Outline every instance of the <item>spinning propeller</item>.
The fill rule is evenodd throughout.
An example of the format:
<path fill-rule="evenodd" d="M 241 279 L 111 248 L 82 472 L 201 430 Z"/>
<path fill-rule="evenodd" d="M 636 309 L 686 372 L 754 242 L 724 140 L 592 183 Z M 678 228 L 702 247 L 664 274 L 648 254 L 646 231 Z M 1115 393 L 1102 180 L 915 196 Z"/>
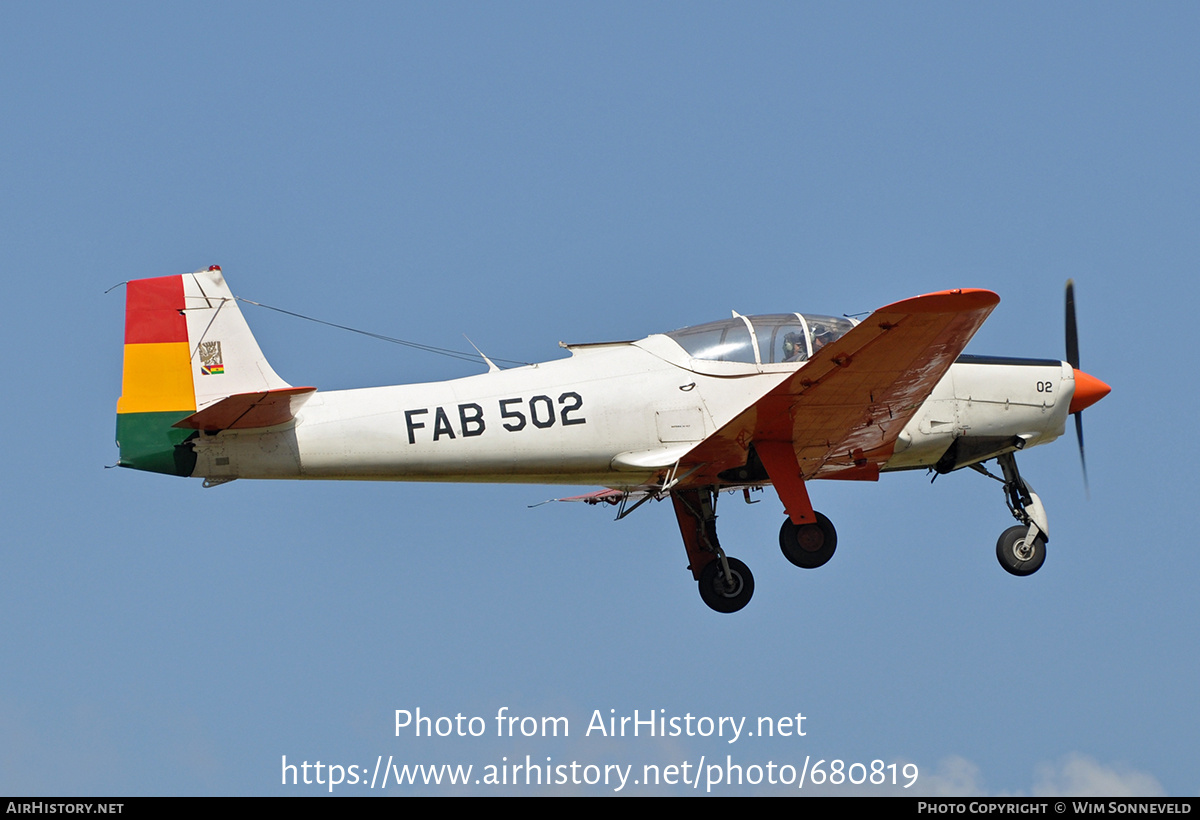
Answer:
<path fill-rule="evenodd" d="M 1082 410 L 1100 400 L 1111 391 L 1111 387 L 1100 380 L 1080 370 L 1080 365 L 1073 279 L 1066 282 L 1065 310 L 1066 360 L 1074 370 L 1075 391 L 1069 407 L 1069 412 L 1075 415 L 1075 424 L 1086 491 L 1088 485 L 1082 423 Z"/>

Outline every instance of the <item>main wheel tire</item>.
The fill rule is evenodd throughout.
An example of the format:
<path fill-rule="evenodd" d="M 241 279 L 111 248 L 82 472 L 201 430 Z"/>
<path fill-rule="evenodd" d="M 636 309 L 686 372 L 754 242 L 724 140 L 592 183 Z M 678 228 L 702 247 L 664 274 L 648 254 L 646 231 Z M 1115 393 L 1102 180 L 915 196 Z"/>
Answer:
<path fill-rule="evenodd" d="M 836 530 L 830 520 L 820 512 L 816 512 L 817 523 L 798 525 L 794 524 L 790 518 L 785 519 L 781 528 L 779 539 L 780 547 L 786 559 L 794 565 L 803 568 L 817 568 L 828 562 L 836 550 L 837 538 Z"/>
<path fill-rule="evenodd" d="M 998 561 L 1005 570 L 1014 576 L 1029 576 L 1041 568 L 1046 556 L 1046 543 L 1044 537 L 1039 533 L 1030 544 L 1027 537 L 1029 529 L 1028 525 L 1017 525 L 1005 530 L 998 539 L 996 551 Z"/>
<path fill-rule="evenodd" d="M 730 574 L 730 578 L 726 579 L 719 559 L 712 561 L 703 568 L 699 582 L 700 595 L 705 604 L 717 612 L 730 613 L 738 611 L 747 605 L 753 595 L 754 583 L 752 574 L 744 563 L 734 558 L 727 558 Z"/>

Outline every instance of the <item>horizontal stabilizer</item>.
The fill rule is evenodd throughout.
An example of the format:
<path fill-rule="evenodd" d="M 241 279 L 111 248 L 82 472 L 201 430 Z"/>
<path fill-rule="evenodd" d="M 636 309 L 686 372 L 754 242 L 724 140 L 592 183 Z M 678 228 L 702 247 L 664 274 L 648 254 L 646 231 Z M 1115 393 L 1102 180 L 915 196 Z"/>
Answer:
<path fill-rule="evenodd" d="M 292 420 L 299 409 L 315 391 L 316 387 L 289 387 L 257 392 L 235 394 L 221 400 L 175 423 L 173 427 L 201 430 L 209 433 L 233 429 L 251 429 L 275 426 Z"/>
<path fill-rule="evenodd" d="M 631 492 L 614 489 L 605 489 L 582 495 L 562 498 L 549 499 L 544 502 L 529 506 L 533 507 L 552 502 L 582 502 L 592 505 L 603 503 L 616 505 L 629 496 L 640 497 L 644 496 L 648 493 L 639 491 Z"/>

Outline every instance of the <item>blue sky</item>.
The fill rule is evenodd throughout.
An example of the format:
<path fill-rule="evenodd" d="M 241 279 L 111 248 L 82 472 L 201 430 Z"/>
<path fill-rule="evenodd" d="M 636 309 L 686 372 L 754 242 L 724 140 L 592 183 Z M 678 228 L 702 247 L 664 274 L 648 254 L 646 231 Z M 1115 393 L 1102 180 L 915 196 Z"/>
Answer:
<path fill-rule="evenodd" d="M 1193 4 L 387 4 L 6 4 L 0 7 L 0 65 L 6 78 L 0 132 L 0 226 L 12 309 L 0 328 L 10 359 L 3 489 L 5 593 L 0 599 L 0 792 L 40 794 L 308 794 L 326 787 L 281 786 L 281 761 L 367 766 L 378 761 L 485 766 L 507 761 L 661 766 L 731 757 L 742 766 L 833 760 L 917 764 L 921 794 L 1197 794 L 1196 507 L 1189 473 L 1198 453 L 1189 415 L 1198 387 L 1183 368 L 1198 349 L 1194 320 L 1200 205 L 1199 12 Z M 839 526 L 839 554 L 819 572 L 795 571 L 777 552 L 781 507 L 769 490 L 755 507 L 726 495 L 719 506 L 722 544 L 756 571 L 755 600 L 737 616 L 717 616 L 699 602 L 670 506 L 650 503 L 623 521 L 583 505 L 526 506 L 571 491 L 545 487 L 247 482 L 203 491 L 199 482 L 111 469 L 124 303 L 119 281 L 197 270 L 218 263 L 239 296 L 389 335 L 461 350 L 464 332 L 489 355 L 531 362 L 560 357 L 556 343 L 628 339 L 743 312 L 859 313 L 914 294 L 954 287 L 990 287 L 1003 300 L 968 352 L 1062 357 L 1062 282 L 1077 280 L 1083 367 L 1115 388 L 1086 418 L 1091 499 L 1070 437 L 1021 456 L 1022 471 L 1046 501 L 1052 533 L 1046 567 L 1030 579 L 1009 578 L 994 561 L 995 537 L 1011 523 L 997 484 L 973 473 L 886 476 L 878 485 L 829 482 L 811 487 L 814 503 Z M 245 307 L 262 348 L 285 380 L 326 389 L 461 377 L 480 368 Z M 601 738 L 583 735 L 593 711 L 698 716 L 806 716 L 804 738 Z M 503 706 L 513 715 L 568 717 L 568 738 L 397 738 L 395 709 L 492 719 Z M 716 788 L 720 794 L 809 793 L 766 785 Z M 630 793 L 694 793 L 690 787 L 628 787 Z M 586 784 L 527 791 L 612 793 Z M 469 787 L 484 794 L 526 792 L 525 787 Z"/>

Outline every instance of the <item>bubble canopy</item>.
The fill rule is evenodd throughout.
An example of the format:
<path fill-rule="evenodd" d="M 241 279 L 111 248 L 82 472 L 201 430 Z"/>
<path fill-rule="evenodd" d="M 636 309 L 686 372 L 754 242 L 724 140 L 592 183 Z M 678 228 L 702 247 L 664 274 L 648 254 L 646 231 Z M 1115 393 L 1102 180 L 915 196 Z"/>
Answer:
<path fill-rule="evenodd" d="M 683 348 L 692 359 L 719 362 L 732 362 L 763 365 L 805 361 L 822 347 L 848 332 L 855 324 L 846 318 L 812 314 L 789 313 L 742 316 L 735 314 L 733 318 L 679 329 L 665 334 Z"/>

